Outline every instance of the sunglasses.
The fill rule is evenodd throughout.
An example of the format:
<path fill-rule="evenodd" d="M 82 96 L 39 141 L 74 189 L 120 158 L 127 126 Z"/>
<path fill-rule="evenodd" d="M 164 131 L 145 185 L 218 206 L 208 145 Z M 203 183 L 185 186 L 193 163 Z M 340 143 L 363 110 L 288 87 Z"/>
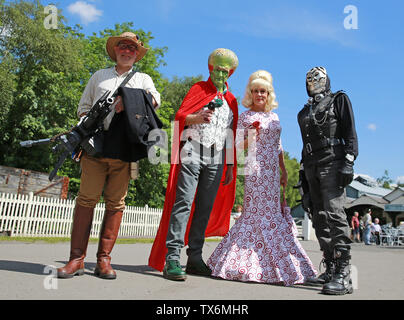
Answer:
<path fill-rule="evenodd" d="M 117 47 L 121 50 L 124 50 L 129 49 L 129 51 L 134 52 L 138 50 L 138 46 L 134 44 L 118 43 Z"/>

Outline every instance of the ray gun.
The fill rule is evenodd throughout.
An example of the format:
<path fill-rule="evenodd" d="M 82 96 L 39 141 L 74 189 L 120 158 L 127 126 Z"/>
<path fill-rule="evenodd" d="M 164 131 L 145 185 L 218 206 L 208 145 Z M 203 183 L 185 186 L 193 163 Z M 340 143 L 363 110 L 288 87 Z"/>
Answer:
<path fill-rule="evenodd" d="M 57 153 L 61 152 L 61 154 L 49 176 L 49 180 L 52 181 L 58 170 L 62 165 L 67 157 L 72 153 L 72 158 L 78 161 L 82 150 L 86 151 L 90 155 L 96 155 L 97 153 L 94 136 L 103 130 L 103 120 L 107 117 L 111 110 L 110 108 L 113 103 L 118 93 L 118 89 L 109 97 L 108 97 L 111 91 L 106 91 L 93 106 L 87 114 L 81 118 L 78 124 L 69 131 L 65 133 L 59 134 L 51 138 L 36 140 L 29 140 L 20 142 L 21 147 L 31 147 L 35 145 L 42 145 L 56 142 L 56 145 L 52 147 L 52 152 Z M 123 87 L 128 82 L 135 72 L 134 69 L 124 80 L 120 86 Z"/>

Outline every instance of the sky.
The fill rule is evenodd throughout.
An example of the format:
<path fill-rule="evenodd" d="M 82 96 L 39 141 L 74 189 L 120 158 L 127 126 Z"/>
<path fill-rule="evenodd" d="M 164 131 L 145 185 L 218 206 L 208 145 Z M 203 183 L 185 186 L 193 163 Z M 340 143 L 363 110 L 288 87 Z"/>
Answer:
<path fill-rule="evenodd" d="M 400 0 L 373 1 L 335 0 L 331 1 L 309 0 L 304 1 L 292 0 L 279 1 L 267 0 L 250 1 L 228 0 L 217 1 L 155 0 L 142 1 L 130 0 L 65 0 L 54 3 L 42 0 L 42 5 L 55 4 L 67 20 L 68 25 L 80 24 L 83 28 L 82 32 L 87 35 L 109 28 L 113 28 L 116 23 L 133 22 L 135 28 L 150 32 L 154 38 L 149 44 L 154 47 L 167 47 L 168 51 L 163 58 L 166 63 L 159 71 L 167 78 L 202 75 L 206 80 L 209 76 L 207 62 L 208 55 L 216 48 L 227 48 L 233 50 L 239 58 L 239 66 L 228 82 L 235 97 L 243 98 L 249 75 L 260 68 L 272 73 L 275 92 L 279 106 L 275 111 L 279 116 L 282 127 L 282 141 L 284 150 L 299 161 L 302 145 L 301 138 L 296 116 L 307 101 L 305 86 L 305 74 L 313 66 L 325 66 L 330 77 L 332 91 L 344 90 L 352 101 L 359 144 L 359 155 L 354 165 L 355 173 L 368 175 L 375 178 L 382 177 L 386 169 L 393 182 L 404 182 L 404 104 L 403 100 L 404 42 L 404 2 Z M 240 104 L 239 113 L 247 110 Z"/>

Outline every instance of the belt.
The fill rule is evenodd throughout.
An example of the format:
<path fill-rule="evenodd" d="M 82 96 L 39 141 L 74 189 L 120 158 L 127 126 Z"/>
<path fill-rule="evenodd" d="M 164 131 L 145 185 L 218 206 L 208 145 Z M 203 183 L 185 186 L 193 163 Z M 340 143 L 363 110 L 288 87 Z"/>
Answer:
<path fill-rule="evenodd" d="M 342 144 L 342 140 L 337 138 L 325 138 L 320 140 L 305 144 L 305 148 L 306 152 L 310 154 L 325 148 L 327 147 L 334 146 L 341 144 Z"/>

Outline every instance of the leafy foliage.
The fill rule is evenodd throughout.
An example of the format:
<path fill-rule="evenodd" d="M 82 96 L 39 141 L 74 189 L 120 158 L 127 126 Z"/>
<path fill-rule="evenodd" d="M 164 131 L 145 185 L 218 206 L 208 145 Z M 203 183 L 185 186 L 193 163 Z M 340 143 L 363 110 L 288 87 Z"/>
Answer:
<path fill-rule="evenodd" d="M 292 188 L 297 185 L 299 178 L 299 171 L 300 165 L 296 158 L 290 158 L 290 156 L 288 152 L 284 152 L 284 160 L 286 169 L 288 173 L 288 182 L 286 190 L 286 197 L 288 205 L 292 208 L 293 207 L 297 205 L 301 197 L 297 189 Z"/>
<path fill-rule="evenodd" d="M 0 0 L 0 89 L 2 93 L 0 97 L 0 164 L 44 172 L 50 172 L 58 157 L 51 152 L 51 146 L 38 146 L 28 149 L 20 148 L 19 141 L 48 138 L 68 130 L 77 123 L 76 109 L 82 93 L 91 75 L 99 69 L 113 66 L 114 62 L 110 60 L 105 48 L 108 37 L 118 35 L 128 30 L 137 34 L 149 50 L 145 57 L 135 65 L 138 71 L 149 74 L 161 95 L 161 105 L 157 112 L 162 121 L 170 142 L 172 121 L 187 92 L 194 83 L 203 80 L 201 75 L 181 78 L 175 77 L 171 80 L 164 78 L 158 69 L 166 64 L 163 60 L 167 47 L 160 48 L 151 46 L 152 34 L 141 29 L 134 29 L 132 22 L 117 24 L 111 29 L 106 29 L 86 37 L 78 24 L 71 28 L 59 11 L 57 29 L 46 29 L 44 25 L 45 13 L 40 1 L 10 1 Z M 127 205 L 158 207 L 163 207 L 170 164 L 153 164 L 145 159 L 140 161 L 140 174 L 138 180 L 131 181 L 126 200 Z M 77 195 L 80 183 L 79 165 L 67 159 L 58 174 L 70 177 L 69 194 L 73 198 Z M 299 193 L 291 188 L 297 181 L 298 164 L 296 159 L 290 159 L 285 153 L 285 161 L 289 176 L 289 185 L 286 191 L 289 205 L 294 205 Z M 242 204 L 243 200 L 244 176 L 238 175 L 237 190 L 235 204 Z M 171 146 L 167 145 L 168 159 L 170 159 Z"/>
<path fill-rule="evenodd" d="M 381 177 L 376 179 L 378 184 L 384 188 L 390 189 L 391 188 L 390 185 L 391 183 L 392 185 L 393 181 L 389 176 L 388 170 L 385 170 L 384 173 L 385 174 Z"/>
<path fill-rule="evenodd" d="M 0 38 L 0 50 L 2 58 L 0 72 L 0 83 L 5 84 L 9 102 L 3 108 L 0 132 L 0 163 L 4 163 L 10 166 L 23 167 L 40 171 L 49 170 L 54 157 L 43 147 L 32 149 L 22 149 L 19 145 L 19 141 L 31 139 L 37 139 L 49 137 L 61 131 L 71 123 L 69 115 L 73 113 L 78 101 L 79 94 L 82 90 L 79 77 L 83 66 L 80 62 L 79 55 L 82 45 L 77 37 L 70 33 L 63 23 L 63 16 L 58 29 L 44 29 L 43 21 L 45 17 L 43 7 L 38 1 L 32 2 L 19 1 L 10 3 L 6 6 L 2 2 L 0 15 L 3 32 Z"/>

